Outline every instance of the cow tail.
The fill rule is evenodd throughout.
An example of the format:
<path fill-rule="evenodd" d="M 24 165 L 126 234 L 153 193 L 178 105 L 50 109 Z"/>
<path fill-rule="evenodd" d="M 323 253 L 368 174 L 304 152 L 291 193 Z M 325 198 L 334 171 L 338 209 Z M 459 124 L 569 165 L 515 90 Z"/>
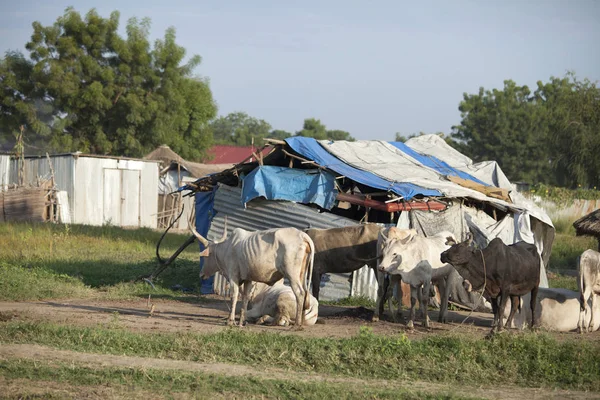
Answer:
<path fill-rule="evenodd" d="M 304 309 L 306 310 L 310 308 L 310 292 L 312 285 L 312 278 L 314 262 L 314 257 L 315 253 L 314 242 L 308 237 L 307 243 L 309 244 L 310 252 L 310 256 L 308 261 L 307 276 L 305 280 L 306 285 L 305 290 Z"/>

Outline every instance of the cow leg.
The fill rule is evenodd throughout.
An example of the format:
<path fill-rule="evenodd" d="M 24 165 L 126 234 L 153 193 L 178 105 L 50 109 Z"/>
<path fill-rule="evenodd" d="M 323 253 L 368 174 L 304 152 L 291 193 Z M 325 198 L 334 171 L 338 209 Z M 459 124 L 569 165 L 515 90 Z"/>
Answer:
<path fill-rule="evenodd" d="M 254 287 L 254 282 L 250 281 L 246 281 L 243 285 L 242 298 L 242 306 L 240 314 L 239 326 L 241 327 L 244 326 L 247 310 L 249 300 L 251 296 L 251 293 Z"/>
<path fill-rule="evenodd" d="M 593 332 L 594 330 L 594 316 L 595 312 L 594 312 L 596 308 L 595 307 L 596 298 L 599 296 L 593 292 L 592 291 L 591 298 L 591 308 L 590 313 L 591 311 L 591 316 L 590 321 L 588 327 L 588 332 Z"/>
<path fill-rule="evenodd" d="M 407 325 L 408 329 L 413 329 L 414 327 L 415 313 L 415 306 L 417 301 L 418 291 L 421 289 L 411 285 L 410 288 L 411 298 L 410 296 L 411 304 L 409 321 Z"/>
<path fill-rule="evenodd" d="M 510 296 L 511 304 L 511 309 L 506 324 L 507 329 L 511 329 L 512 327 L 513 318 L 519 306 L 520 298 L 519 296 L 512 295 Z"/>
<path fill-rule="evenodd" d="M 494 328 L 498 326 L 498 314 L 499 316 L 498 309 L 498 298 L 496 297 L 497 298 L 493 298 L 489 299 L 491 300 L 492 311 L 494 316 L 492 324 L 492 332 Z"/>
<path fill-rule="evenodd" d="M 304 296 L 305 292 L 303 286 L 301 282 L 290 282 L 290 285 L 294 294 L 296 298 L 296 310 L 295 329 L 302 329 L 304 312 Z"/>
<path fill-rule="evenodd" d="M 438 317 L 438 322 L 443 323 L 447 323 L 447 316 L 448 300 L 450 293 L 450 286 L 448 280 L 448 276 L 441 278 L 438 282 L 438 286 L 440 294 L 440 309 Z"/>
<path fill-rule="evenodd" d="M 498 314 L 497 327 L 497 332 L 502 332 L 504 328 L 503 318 L 503 314 L 509 297 L 508 295 L 501 292 L 499 298 L 500 296 L 500 305 L 499 303 L 498 308 L 497 312 Z"/>
<path fill-rule="evenodd" d="M 402 319 L 402 300 L 403 294 L 402 289 L 401 280 L 400 276 L 391 276 L 392 288 L 396 288 L 394 295 L 397 302 L 398 306 L 397 310 L 395 314 L 393 314 L 395 322 L 400 322 Z M 393 312 L 391 308 L 390 306 L 390 312 Z"/>
<path fill-rule="evenodd" d="M 235 323 L 235 315 L 237 302 L 239 294 L 239 287 L 237 283 L 232 280 L 230 280 L 231 296 L 231 306 L 230 315 L 228 319 L 227 324 L 231 326 L 236 324 Z"/>
<path fill-rule="evenodd" d="M 536 306 L 537 308 L 537 296 L 539 287 L 537 285 L 531 292 L 530 307 L 532 314 L 531 330 L 537 327 Z"/>
<path fill-rule="evenodd" d="M 587 307 L 588 309 L 587 300 L 591 293 L 591 290 L 585 290 L 584 288 L 580 288 L 580 312 L 578 326 L 578 330 L 580 333 L 587 332 L 588 326 L 585 325 L 585 316 L 587 313 Z M 593 307 L 592 312 L 593 314 Z"/>
<path fill-rule="evenodd" d="M 314 297 L 318 300 L 319 300 L 319 296 L 321 279 L 322 275 L 313 267 L 313 273 L 311 285 L 312 287 L 312 293 Z"/>
<path fill-rule="evenodd" d="M 387 288 L 386 284 L 390 284 L 389 281 L 386 283 L 387 279 L 386 279 L 384 274 L 378 271 L 375 271 L 377 277 L 378 285 L 377 300 L 377 304 L 372 318 L 372 322 L 377 322 L 383 313 L 384 304 L 385 300 L 385 296 L 387 292 Z"/>
<path fill-rule="evenodd" d="M 429 300 L 430 298 L 429 294 L 431 286 L 431 282 L 427 282 L 421 287 L 419 303 L 422 312 L 423 322 L 424 327 L 428 329 L 430 328 L 430 321 L 428 313 Z"/>

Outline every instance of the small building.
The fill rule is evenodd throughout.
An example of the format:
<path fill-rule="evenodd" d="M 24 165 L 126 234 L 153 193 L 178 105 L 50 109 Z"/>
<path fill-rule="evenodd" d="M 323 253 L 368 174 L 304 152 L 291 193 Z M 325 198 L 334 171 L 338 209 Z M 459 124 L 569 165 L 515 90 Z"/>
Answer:
<path fill-rule="evenodd" d="M 215 145 L 207 151 L 211 159 L 205 163 L 208 164 L 237 164 L 243 162 L 251 162 L 258 161 L 256 157 L 261 155 L 265 156 L 269 149 L 265 148 L 259 149 L 254 146 L 219 145 Z"/>
<path fill-rule="evenodd" d="M 68 204 L 70 222 L 78 224 L 99 225 L 107 224 L 124 227 L 144 227 L 157 228 L 158 192 L 158 162 L 149 160 L 84 154 L 78 152 L 45 156 L 25 156 L 23 168 L 23 186 L 36 186 L 39 182 L 53 177 L 55 187 L 58 191 L 65 192 L 67 196 L 62 196 Z M 10 161 L 9 185 L 19 185 L 20 160 L 12 157 Z"/>
<path fill-rule="evenodd" d="M 600 209 L 598 209 L 582 217 L 574 222 L 573 225 L 576 231 L 576 236 L 590 236 L 595 237 L 598 241 L 598 251 L 600 251 Z"/>

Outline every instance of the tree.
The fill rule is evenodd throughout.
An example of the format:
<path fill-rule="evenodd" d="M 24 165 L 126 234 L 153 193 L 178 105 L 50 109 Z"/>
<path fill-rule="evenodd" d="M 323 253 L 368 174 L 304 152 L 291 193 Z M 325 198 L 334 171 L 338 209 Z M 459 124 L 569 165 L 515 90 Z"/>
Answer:
<path fill-rule="evenodd" d="M 166 144 L 185 158 L 193 160 L 201 159 L 211 144 L 211 136 L 207 123 L 216 115 L 216 106 L 206 80 L 196 77 L 192 74 L 202 59 L 196 55 L 191 57 L 187 63 L 183 63 L 186 53 L 184 48 L 176 44 L 175 28 L 169 28 L 162 39 L 156 41 L 153 48 L 149 41 L 150 20 L 132 18 L 127 22 L 125 39 L 118 35 L 119 13 L 114 11 L 108 19 L 103 18 L 93 9 L 83 17 L 71 7 L 51 26 L 45 27 L 34 21 L 32 38 L 26 46 L 32 61 L 30 79 L 36 90 L 36 100 L 46 102 L 52 106 L 52 121 L 45 124 L 49 130 L 47 137 L 49 146 L 55 150 L 88 152 L 140 157 L 160 144 Z M 45 123 L 41 119 L 25 121 L 29 130 L 44 131 L 36 128 L 36 123 Z M 10 118 L 3 114 L 4 123 L 10 123 L 10 119 L 24 119 L 20 114 L 10 113 Z M 27 85 L 19 85 L 18 91 L 27 95 Z"/>
<path fill-rule="evenodd" d="M 547 134 L 547 125 L 544 113 L 527 86 L 518 86 L 511 80 L 504 82 L 503 90 L 484 90 L 482 87 L 476 95 L 464 94 L 459 107 L 462 119 L 461 123 L 453 128 L 452 138 L 458 141 L 449 143 L 476 161 L 496 160 L 511 180 L 525 180 L 531 182 L 547 182 L 550 176 L 550 158 L 549 149 L 546 144 Z"/>
<path fill-rule="evenodd" d="M 580 81 L 570 72 L 563 79 L 552 77 L 548 83 L 537 82 L 538 88 L 535 93 L 536 101 L 543 106 L 547 118 L 549 131 L 548 142 L 550 149 L 550 158 L 556 184 L 568 187 L 600 187 L 600 161 L 597 156 L 600 151 L 600 89 L 587 79 Z"/>
<path fill-rule="evenodd" d="M 269 134 L 269 138 L 283 140 L 287 138 L 292 136 L 292 134 L 291 133 L 284 130 L 274 130 Z"/>
<path fill-rule="evenodd" d="M 323 140 L 328 139 L 335 140 L 339 140 L 356 141 L 348 132 L 340 130 L 327 130 L 325 125 L 319 120 L 314 118 L 309 118 L 304 120 L 303 129 L 297 132 L 296 131 L 296 136 L 312 137 L 318 140 Z"/>
<path fill-rule="evenodd" d="M 247 146 L 252 144 L 253 139 L 256 146 L 262 146 L 264 137 L 269 137 L 272 128 L 270 124 L 265 121 L 250 116 L 243 112 L 235 112 L 215 119 L 210 125 L 216 142 L 222 144 L 231 144 L 241 146 Z"/>

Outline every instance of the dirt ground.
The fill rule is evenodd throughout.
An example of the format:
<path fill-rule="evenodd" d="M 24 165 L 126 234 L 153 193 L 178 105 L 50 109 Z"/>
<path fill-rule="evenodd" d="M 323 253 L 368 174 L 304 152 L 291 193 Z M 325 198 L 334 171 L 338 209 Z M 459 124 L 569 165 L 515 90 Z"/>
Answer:
<path fill-rule="evenodd" d="M 229 311 L 229 302 L 216 295 L 203 296 L 201 303 L 193 301 L 188 302 L 158 299 L 137 299 L 129 301 L 121 301 L 78 299 L 51 301 L 19 302 L 0 302 L 0 320 L 9 320 L 15 318 L 34 321 L 40 320 L 72 325 L 96 326 L 100 324 L 115 324 L 133 331 L 162 332 L 187 331 L 201 333 L 217 332 L 226 328 L 226 321 Z M 390 335 L 405 333 L 410 339 L 417 339 L 432 334 L 455 333 L 476 337 L 483 337 L 489 332 L 492 319 L 492 314 L 461 311 L 448 311 L 448 324 L 437 323 L 438 311 L 429 311 L 433 326 L 429 331 L 423 328 L 419 319 L 414 330 L 407 330 L 404 322 L 396 323 L 390 320 L 386 313 L 384 320 L 374 323 L 370 321 L 374 311 L 361 307 L 347 307 L 320 305 L 318 323 L 301 331 L 292 330 L 287 327 L 265 326 L 249 324 L 243 328 L 253 331 L 267 331 L 311 337 L 347 338 L 358 334 L 361 326 L 369 326 L 375 334 Z M 549 333 L 560 340 L 569 337 L 576 337 L 582 340 L 600 341 L 600 331 L 585 335 L 579 335 L 574 332 L 564 333 Z M 152 304 L 154 308 L 151 316 Z"/>
<path fill-rule="evenodd" d="M 115 325 L 139 332 L 163 332 L 186 331 L 201 333 L 216 332 L 227 328 L 225 324 L 229 309 L 227 300 L 210 294 L 198 302 L 191 298 L 187 301 L 178 301 L 158 299 L 139 299 L 128 301 L 114 301 L 97 299 L 24 302 L 0 302 L 0 321 L 20 320 L 29 321 L 50 321 L 62 324 L 85 326 Z M 423 390 L 430 392 L 453 390 L 458 393 L 487 398 L 572 398 L 576 399 L 593 398 L 594 394 L 581 392 L 519 388 L 515 387 L 496 390 L 492 386 L 476 388 L 451 387 L 427 382 L 396 382 L 355 379 L 273 370 L 258 370 L 241 365 L 207 364 L 170 360 L 80 353 L 32 345 L 0 345 L 0 359 L 29 359 L 54 362 L 67 361 L 82 365 L 111 366 L 130 366 L 218 373 L 234 376 L 254 376 L 258 378 L 271 379 L 279 377 L 304 381 L 317 380 L 375 387 L 382 385 Z M 321 305 L 318 323 L 299 332 L 285 327 L 248 325 L 241 329 L 275 332 L 311 337 L 347 338 L 358 334 L 361 326 L 370 326 L 375 334 L 393 335 L 403 332 L 413 339 L 423 338 L 433 334 L 454 333 L 482 338 L 489 332 L 492 316 L 488 314 L 449 311 L 449 324 L 436 323 L 437 311 L 429 312 L 434 326 L 428 331 L 421 327 L 419 322 L 413 331 L 406 330 L 405 323 L 396 323 L 386 320 L 375 323 L 370 322 L 373 311 L 360 307 L 342 307 Z M 86 398 L 154 398 L 147 393 L 123 391 L 123 388 L 92 387 L 84 388 L 61 384 L 49 385 L 44 382 L 8 380 L 0 377 L 0 385 L 8 389 L 10 393 L 20 396 L 52 394 L 61 397 Z M 600 332 L 584 335 L 574 333 L 552 333 L 558 340 L 575 336 L 581 340 L 600 340 Z"/>

